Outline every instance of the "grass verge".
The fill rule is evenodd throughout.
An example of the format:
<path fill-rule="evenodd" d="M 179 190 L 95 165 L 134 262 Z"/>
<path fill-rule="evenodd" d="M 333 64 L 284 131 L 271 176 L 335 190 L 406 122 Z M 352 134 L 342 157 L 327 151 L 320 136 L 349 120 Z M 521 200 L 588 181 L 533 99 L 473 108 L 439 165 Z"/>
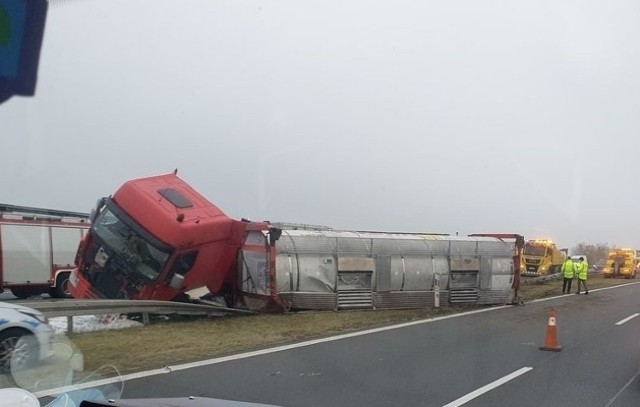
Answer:
<path fill-rule="evenodd" d="M 92 371 L 104 365 L 115 365 L 124 373 L 148 369 L 159 368 L 168 365 L 221 356 L 319 337 L 450 314 L 478 308 L 478 306 L 449 306 L 438 309 L 314 312 L 267 315 L 257 315 L 154 324 L 142 327 L 111 331 L 71 334 L 70 338 L 83 353 L 85 358 L 85 371 Z M 521 293 L 525 301 L 562 294 L 562 279 L 539 284 L 530 284 L 522 286 Z M 590 276 L 588 283 L 590 289 L 623 284 L 630 280 L 606 279 L 600 276 Z"/>
<path fill-rule="evenodd" d="M 454 306 L 436 309 L 315 312 L 227 317 L 168 323 L 162 323 L 120 330 L 72 334 L 70 338 L 83 353 L 85 358 L 85 370 L 91 371 L 105 364 L 112 364 L 124 372 L 160 367 L 167 365 L 226 355 L 263 348 L 269 346 L 288 343 L 375 327 L 455 313 L 476 308 L 472 306 Z"/>
<path fill-rule="evenodd" d="M 563 294 L 562 293 L 563 278 L 559 278 L 555 280 L 545 282 L 541 284 L 527 284 L 523 285 L 520 291 L 524 301 L 530 301 L 536 299 L 554 296 Z M 636 280 L 614 279 L 606 279 L 601 275 L 595 274 L 597 275 L 590 275 L 587 282 L 588 287 L 590 290 L 600 288 L 625 284 Z M 577 291 L 577 280 L 572 281 L 572 292 Z"/>

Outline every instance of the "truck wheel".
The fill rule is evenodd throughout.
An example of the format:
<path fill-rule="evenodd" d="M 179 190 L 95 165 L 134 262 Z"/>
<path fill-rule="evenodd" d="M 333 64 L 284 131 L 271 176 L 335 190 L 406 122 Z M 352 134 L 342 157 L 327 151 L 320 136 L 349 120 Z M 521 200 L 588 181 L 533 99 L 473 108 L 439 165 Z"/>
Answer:
<path fill-rule="evenodd" d="M 11 290 L 12 294 L 17 297 L 21 299 L 25 299 L 35 295 L 39 295 L 44 291 L 40 288 L 32 287 L 12 287 Z"/>
<path fill-rule="evenodd" d="M 55 287 L 51 287 L 50 291 L 50 295 L 55 298 L 72 298 L 68 288 L 69 282 L 70 273 L 66 272 L 64 273 L 59 273 L 56 279 L 56 283 Z"/>
<path fill-rule="evenodd" d="M 39 352 L 39 347 L 36 339 L 31 333 L 25 330 L 17 328 L 11 328 L 0 333 L 0 372 L 4 373 L 8 373 L 12 370 L 17 371 L 30 366 L 37 360 Z"/>

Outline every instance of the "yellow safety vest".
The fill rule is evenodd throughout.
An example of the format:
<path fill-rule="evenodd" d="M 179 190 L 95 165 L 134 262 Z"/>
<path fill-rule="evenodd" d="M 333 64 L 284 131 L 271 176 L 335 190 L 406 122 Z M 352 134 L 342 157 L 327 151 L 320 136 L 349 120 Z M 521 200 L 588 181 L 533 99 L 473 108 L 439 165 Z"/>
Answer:
<path fill-rule="evenodd" d="M 578 263 L 577 267 L 578 271 L 578 278 L 581 280 L 587 280 L 588 270 L 588 265 L 586 261 L 581 261 L 583 262 Z"/>
<path fill-rule="evenodd" d="M 567 259 L 569 260 L 566 260 L 562 267 L 563 275 L 564 273 L 564 278 L 574 278 L 575 268 L 573 261 L 571 259 Z"/>

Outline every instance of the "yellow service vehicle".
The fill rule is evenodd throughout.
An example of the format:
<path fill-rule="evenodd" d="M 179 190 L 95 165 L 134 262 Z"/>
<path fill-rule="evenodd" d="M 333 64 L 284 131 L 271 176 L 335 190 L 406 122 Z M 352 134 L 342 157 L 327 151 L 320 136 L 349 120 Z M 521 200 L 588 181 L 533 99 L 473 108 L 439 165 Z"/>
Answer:
<path fill-rule="evenodd" d="M 635 278 L 637 273 L 638 268 L 640 265 L 639 251 L 634 249 L 625 248 L 621 249 L 611 249 L 609 252 L 603 268 L 603 274 L 605 278 L 618 277 L 631 278 Z"/>
<path fill-rule="evenodd" d="M 521 267 L 521 275 L 526 276 L 538 276 L 552 274 L 560 272 L 563 263 L 566 257 L 564 251 L 558 249 L 555 243 L 547 239 L 528 240 L 525 244 L 523 255 L 523 264 Z"/>

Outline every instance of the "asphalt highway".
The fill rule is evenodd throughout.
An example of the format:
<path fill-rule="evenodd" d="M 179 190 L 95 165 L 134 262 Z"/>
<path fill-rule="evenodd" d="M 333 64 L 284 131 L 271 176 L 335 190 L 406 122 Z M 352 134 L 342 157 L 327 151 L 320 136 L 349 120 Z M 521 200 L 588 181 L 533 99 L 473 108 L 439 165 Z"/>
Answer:
<path fill-rule="evenodd" d="M 218 359 L 176 368 L 171 373 L 153 375 L 127 381 L 123 398 L 199 396 L 289 406 L 536 406 L 620 407 L 640 405 L 640 284 L 593 291 L 588 296 L 571 294 L 520 306 L 497 308 L 488 311 L 358 335 L 350 335 L 333 340 L 256 352 L 247 357 Z M 542 351 L 551 307 L 557 311 L 557 333 L 562 352 Z"/>

